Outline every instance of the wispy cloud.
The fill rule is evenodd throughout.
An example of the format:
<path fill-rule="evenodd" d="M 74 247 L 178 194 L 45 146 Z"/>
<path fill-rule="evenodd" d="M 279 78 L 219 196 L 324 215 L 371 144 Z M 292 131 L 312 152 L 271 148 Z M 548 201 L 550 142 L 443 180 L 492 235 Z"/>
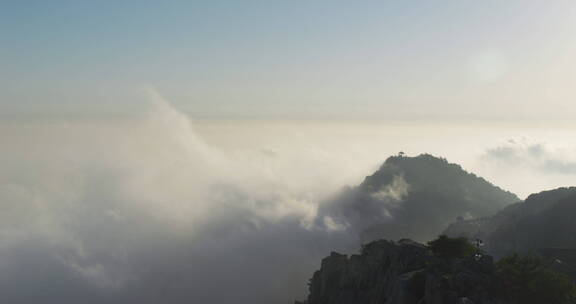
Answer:
<path fill-rule="evenodd" d="M 576 149 L 565 147 L 551 147 L 544 142 L 534 142 L 524 137 L 519 139 L 510 139 L 498 146 L 488 149 L 482 157 L 484 160 L 501 165 L 506 167 L 515 166 L 530 168 L 539 172 L 544 173 L 563 174 L 572 175 L 576 174 Z"/>
<path fill-rule="evenodd" d="M 329 250 L 344 246 L 349 241 L 343 231 L 315 230 L 311 224 L 316 215 L 317 203 L 327 193 L 335 190 L 330 183 L 330 170 L 314 173 L 320 177 L 315 183 L 305 177 L 307 173 L 286 164 L 315 162 L 313 153 L 304 153 L 309 159 L 293 154 L 263 153 L 261 149 L 239 154 L 226 153 L 209 144 L 196 132 L 190 119 L 153 92 L 147 97 L 153 101 L 147 114 L 134 121 L 119 124 L 93 123 L 56 124 L 30 133 L 14 135 L 16 139 L 3 151 L 0 166 L 0 236 L 0 292 L 7 303 L 256 303 L 288 302 L 304 295 L 307 281 L 319 259 Z"/>

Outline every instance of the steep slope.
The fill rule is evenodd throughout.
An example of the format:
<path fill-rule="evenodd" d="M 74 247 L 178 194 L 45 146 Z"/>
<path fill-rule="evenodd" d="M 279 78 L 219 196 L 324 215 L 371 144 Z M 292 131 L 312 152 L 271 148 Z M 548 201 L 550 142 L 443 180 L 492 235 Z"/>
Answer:
<path fill-rule="evenodd" d="M 507 207 L 493 216 L 463 221 L 458 221 L 452 224 L 446 229 L 445 234 L 452 236 L 463 236 L 482 239 L 486 245 L 486 250 L 496 256 L 500 256 L 515 252 L 538 252 L 552 248 L 576 249 L 576 222 L 573 218 L 576 214 L 576 187 L 561 188 L 530 195 L 525 201 Z"/>
<path fill-rule="evenodd" d="M 458 217 L 479 217 L 491 215 L 508 205 L 520 201 L 516 196 L 495 186 L 483 179 L 465 171 L 458 165 L 449 163 L 444 159 L 424 154 L 416 157 L 397 156 L 389 157 L 377 172 L 367 177 L 359 186 L 349 189 L 337 198 L 323 205 L 319 211 L 319 220 L 326 222 L 335 228 L 342 227 L 356 231 L 364 242 L 381 238 L 396 239 L 406 237 L 421 241 L 429 240 L 436 236 Z"/>

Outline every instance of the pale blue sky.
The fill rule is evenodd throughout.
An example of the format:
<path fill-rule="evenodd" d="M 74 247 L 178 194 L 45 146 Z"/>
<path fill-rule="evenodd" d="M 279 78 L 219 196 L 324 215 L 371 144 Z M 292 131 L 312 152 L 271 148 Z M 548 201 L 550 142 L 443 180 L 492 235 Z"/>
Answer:
<path fill-rule="evenodd" d="M 139 92 L 144 88 L 154 88 L 178 108 L 198 118 L 237 118 L 446 119 L 568 119 L 576 115 L 573 89 L 576 82 L 576 62 L 572 55 L 576 45 L 576 3 L 570 1 L 188 1 L 0 1 L 0 111 L 3 119 L 82 117 L 130 114 L 141 109 L 146 100 Z"/>

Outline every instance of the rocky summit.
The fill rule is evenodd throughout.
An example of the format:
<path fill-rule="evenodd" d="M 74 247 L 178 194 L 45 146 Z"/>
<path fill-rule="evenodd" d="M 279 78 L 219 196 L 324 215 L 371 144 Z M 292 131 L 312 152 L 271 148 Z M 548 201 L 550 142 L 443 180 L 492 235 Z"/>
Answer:
<path fill-rule="evenodd" d="M 419 241 L 427 241 L 435 237 L 457 218 L 476 218 L 490 216 L 507 206 L 520 201 L 517 196 L 494 185 L 484 179 L 466 171 L 458 165 L 428 154 L 424 154 L 414 157 L 410 157 L 402 155 L 389 157 L 376 172 L 366 177 L 360 185 L 349 189 L 334 199 L 322 205 L 318 211 L 319 222 L 328 219 L 339 227 L 344 227 L 357 233 L 363 243 L 380 239 L 393 239 L 408 238 Z"/>
<path fill-rule="evenodd" d="M 428 246 L 406 239 L 396 242 L 381 239 L 363 246 L 361 253 L 349 256 L 333 252 L 322 261 L 320 270 L 316 271 L 309 283 L 309 295 L 306 301 L 296 301 L 296 304 L 423 304 L 487 304 L 508 303 L 495 296 L 495 268 L 492 257 L 488 255 L 478 254 L 463 258 L 443 258 L 432 255 Z"/>

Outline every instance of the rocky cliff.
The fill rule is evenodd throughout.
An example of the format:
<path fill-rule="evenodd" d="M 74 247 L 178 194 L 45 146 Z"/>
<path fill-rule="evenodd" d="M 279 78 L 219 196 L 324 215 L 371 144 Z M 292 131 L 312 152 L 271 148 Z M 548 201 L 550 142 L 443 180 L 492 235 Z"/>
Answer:
<path fill-rule="evenodd" d="M 308 299 L 297 304 L 460 304 L 466 303 L 483 304 L 506 303 L 494 296 L 495 276 L 495 268 L 491 257 L 487 255 L 476 255 L 468 258 L 450 259 L 432 256 L 426 246 L 409 240 L 403 240 L 396 242 L 381 240 L 367 244 L 363 247 L 360 254 L 349 256 L 332 252 L 330 256 L 323 259 L 320 270 L 316 271 L 309 283 L 309 294 Z"/>

